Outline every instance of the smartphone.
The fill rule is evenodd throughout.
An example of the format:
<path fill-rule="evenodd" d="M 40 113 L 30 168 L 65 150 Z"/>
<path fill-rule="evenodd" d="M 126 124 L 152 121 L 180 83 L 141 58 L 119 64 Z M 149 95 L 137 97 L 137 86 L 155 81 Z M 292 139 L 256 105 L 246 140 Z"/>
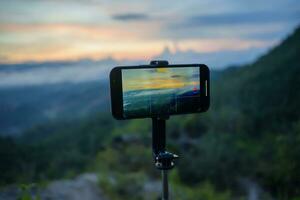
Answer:
<path fill-rule="evenodd" d="M 113 118 L 120 119 L 149 118 L 183 114 L 204 112 L 204 111 L 208 110 L 210 101 L 209 68 L 203 64 L 189 64 L 187 65 L 177 65 L 155 66 L 151 65 L 133 66 L 121 66 L 113 68 L 110 73 L 111 106 Z"/>

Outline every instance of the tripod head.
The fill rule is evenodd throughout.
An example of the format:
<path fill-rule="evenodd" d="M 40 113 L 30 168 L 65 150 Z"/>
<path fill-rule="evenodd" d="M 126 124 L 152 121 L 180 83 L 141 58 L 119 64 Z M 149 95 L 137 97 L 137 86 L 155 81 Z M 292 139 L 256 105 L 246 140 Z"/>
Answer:
<path fill-rule="evenodd" d="M 163 170 L 167 170 L 172 169 L 175 165 L 174 160 L 178 158 L 179 158 L 179 156 L 175 154 L 165 151 L 163 152 L 159 152 L 158 155 L 155 156 L 155 165 L 157 169 Z"/>

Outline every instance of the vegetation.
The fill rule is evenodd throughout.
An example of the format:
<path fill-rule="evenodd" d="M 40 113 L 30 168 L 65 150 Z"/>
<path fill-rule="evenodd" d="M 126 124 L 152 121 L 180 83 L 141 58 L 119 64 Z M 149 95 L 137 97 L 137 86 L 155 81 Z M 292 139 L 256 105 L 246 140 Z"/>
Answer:
<path fill-rule="evenodd" d="M 171 175 L 171 185 L 173 189 L 173 195 L 180 199 L 207 199 L 222 200 L 243 198 L 245 193 L 241 185 L 244 180 L 250 180 L 261 186 L 266 194 L 266 199 L 273 197 L 281 200 L 300 199 L 300 113 L 296 111 L 300 105 L 300 65 L 299 61 L 300 49 L 300 28 L 296 32 L 280 45 L 251 65 L 243 67 L 233 67 L 219 73 L 212 84 L 212 100 L 209 112 L 199 115 L 191 115 L 172 117 L 168 122 L 168 148 L 181 156 L 177 166 Z M 100 179 L 99 184 L 111 199 L 143 199 L 144 183 L 156 181 L 160 174 L 154 168 L 152 161 L 151 148 L 150 120 L 138 120 L 119 122 L 112 120 L 109 114 L 102 113 L 83 121 L 63 122 L 36 127 L 17 140 L 6 138 L 0 139 L 0 172 L 0 185 L 21 182 L 41 181 L 64 177 L 71 177 L 83 171 L 98 171 Z M 155 199 L 156 195 L 148 195 L 148 199 Z"/>

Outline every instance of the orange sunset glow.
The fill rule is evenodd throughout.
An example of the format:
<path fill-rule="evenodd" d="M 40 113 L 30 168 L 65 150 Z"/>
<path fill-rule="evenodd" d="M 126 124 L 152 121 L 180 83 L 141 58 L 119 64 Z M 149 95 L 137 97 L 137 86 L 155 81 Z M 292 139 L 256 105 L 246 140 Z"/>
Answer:
<path fill-rule="evenodd" d="M 118 60 L 148 60 L 153 58 L 166 56 L 163 52 L 167 46 L 170 50 L 172 55 L 189 52 L 194 54 L 193 60 L 197 60 L 196 54 L 210 54 L 229 51 L 250 53 L 256 55 L 279 42 L 280 37 L 260 37 L 261 33 L 272 35 L 284 32 L 287 23 L 292 27 L 294 19 L 287 19 L 286 23 L 269 20 L 264 24 L 260 22 L 255 25 L 256 21 L 243 23 L 246 19 L 229 9 L 224 11 L 216 9 L 211 15 L 210 10 L 210 3 L 202 3 L 194 1 L 187 1 L 184 7 L 166 2 L 162 3 L 162 7 L 157 7 L 155 3 L 139 1 L 133 3 L 123 2 L 112 2 L 108 4 L 103 2 L 89 1 L 38 1 L 30 0 L 25 2 L 17 0 L 0 2 L 0 63 L 18 63 L 32 61 L 40 62 L 45 61 L 89 59 L 97 60 L 109 57 Z M 242 22 L 231 24 L 223 24 L 224 14 L 226 18 L 229 12 Z M 203 13 L 199 13 L 198 9 L 186 9 L 190 6 L 202 8 Z M 273 14 L 265 17 L 272 18 Z M 170 9 L 163 9 L 164 5 Z"/>
<path fill-rule="evenodd" d="M 129 84 L 124 87 L 124 90 L 138 90 L 157 89 L 172 89 L 181 88 L 187 86 L 198 86 L 199 84 L 199 82 L 193 81 L 188 82 L 181 80 L 175 79 L 177 80 L 168 79 L 170 80 L 160 79 L 152 79 L 148 81 L 144 81 L 141 79 L 137 79 L 133 81 L 129 81 L 128 83 Z"/>

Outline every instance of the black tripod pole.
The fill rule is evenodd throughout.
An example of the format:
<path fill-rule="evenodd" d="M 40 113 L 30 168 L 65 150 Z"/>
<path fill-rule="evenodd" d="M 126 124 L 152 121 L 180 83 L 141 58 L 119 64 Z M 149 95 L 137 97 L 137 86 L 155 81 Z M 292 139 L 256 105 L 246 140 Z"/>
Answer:
<path fill-rule="evenodd" d="M 168 171 L 166 170 L 161 170 L 162 172 L 162 200 L 168 200 L 169 198 L 168 183 Z"/>
<path fill-rule="evenodd" d="M 168 170 L 173 168 L 174 166 L 174 159 L 178 158 L 178 156 L 169 152 L 166 151 L 166 119 L 168 118 L 152 118 L 152 124 L 153 128 L 152 135 L 153 157 L 154 157 L 155 165 L 157 169 L 161 170 L 162 178 L 162 200 L 168 200 L 169 198 L 168 177 Z"/>
<path fill-rule="evenodd" d="M 154 156 L 160 154 L 158 153 L 163 152 L 165 151 L 166 141 L 166 121 L 167 117 L 163 118 L 161 117 L 159 118 L 152 118 L 152 144 L 153 152 Z"/>

